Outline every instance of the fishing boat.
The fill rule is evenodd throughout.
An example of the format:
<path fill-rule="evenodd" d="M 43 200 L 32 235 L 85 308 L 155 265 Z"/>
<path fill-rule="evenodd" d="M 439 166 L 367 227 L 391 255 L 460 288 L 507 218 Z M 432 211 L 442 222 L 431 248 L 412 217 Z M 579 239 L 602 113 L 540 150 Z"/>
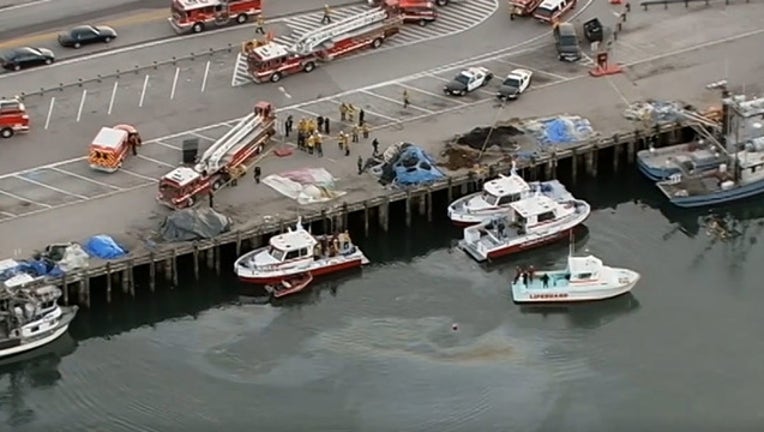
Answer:
<path fill-rule="evenodd" d="M 280 283 L 265 286 L 266 291 L 274 298 L 279 298 L 302 291 L 305 288 L 313 281 L 313 277 L 310 272 L 306 272 L 282 280 Z"/>
<path fill-rule="evenodd" d="M 48 344 L 63 335 L 68 329 L 69 325 L 76 315 L 78 308 L 74 306 L 64 307 L 58 305 L 57 301 L 62 293 L 60 289 L 51 285 L 32 287 L 10 288 L 5 285 L 0 292 L 0 359 L 20 354 Z"/>
<path fill-rule="evenodd" d="M 637 153 L 637 166 L 641 173 L 651 180 L 658 181 L 666 179 L 675 174 L 683 172 L 698 172 L 715 168 L 724 162 L 723 154 L 713 145 L 703 140 L 661 148 L 650 147 Z"/>
<path fill-rule="evenodd" d="M 467 226 L 477 224 L 507 212 L 512 203 L 539 193 L 559 202 L 571 201 L 573 197 L 563 184 L 556 180 L 537 182 L 526 182 L 516 171 L 514 162 L 509 176 L 500 175 L 499 178 L 485 182 L 481 191 L 458 199 L 448 206 L 448 217 L 457 226 Z"/>
<path fill-rule="evenodd" d="M 532 196 L 512 203 L 507 214 L 494 217 L 484 222 L 464 229 L 463 239 L 459 241 L 459 247 L 476 260 L 480 262 L 543 246 L 566 238 L 570 232 L 586 220 L 591 212 L 590 204 L 575 198 L 565 202 L 559 202 L 539 193 Z"/>
<path fill-rule="evenodd" d="M 314 236 L 303 227 L 299 219 L 295 228 L 271 238 L 268 245 L 245 254 L 234 262 L 234 271 L 242 282 L 264 285 L 280 284 L 284 280 L 308 272 L 314 277 L 330 274 L 367 265 L 369 261 L 360 249 L 352 241 L 347 232 L 330 235 Z"/>
<path fill-rule="evenodd" d="M 531 270 L 518 271 L 511 285 L 513 301 L 517 303 L 551 303 L 592 301 L 608 299 L 630 292 L 642 276 L 633 270 L 605 266 L 600 258 L 590 255 L 577 257 L 573 255 L 573 243 L 571 234 L 571 244 L 566 267 L 559 270 L 537 271 Z"/>

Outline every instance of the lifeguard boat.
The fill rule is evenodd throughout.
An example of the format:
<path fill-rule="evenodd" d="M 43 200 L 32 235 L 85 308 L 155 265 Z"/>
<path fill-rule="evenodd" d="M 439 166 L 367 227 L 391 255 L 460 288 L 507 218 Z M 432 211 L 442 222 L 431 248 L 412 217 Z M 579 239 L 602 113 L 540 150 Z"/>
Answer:
<path fill-rule="evenodd" d="M 271 238 L 268 246 L 256 249 L 238 258 L 234 264 L 234 270 L 240 280 L 244 282 L 265 285 L 280 284 L 283 280 L 292 278 L 300 274 L 309 273 L 312 278 L 366 265 L 369 261 L 358 247 L 353 244 L 347 232 L 330 235 L 314 236 L 306 230 L 298 219 L 295 229 Z"/>
<path fill-rule="evenodd" d="M 511 286 L 513 300 L 517 303 L 538 303 L 596 301 L 615 297 L 630 292 L 640 278 L 640 274 L 632 270 L 605 266 L 601 260 L 591 255 L 580 257 L 570 255 L 568 259 L 568 263 L 566 269 L 534 272 L 530 279 L 528 272 L 515 279 Z"/>
<path fill-rule="evenodd" d="M 539 193 L 559 202 L 567 202 L 573 200 L 573 196 L 562 183 L 556 180 L 537 182 L 526 182 L 516 171 L 514 162 L 509 176 L 501 176 L 484 184 L 481 192 L 471 194 L 456 200 L 448 206 L 448 217 L 456 226 L 467 226 L 477 224 L 508 212 L 511 204 Z"/>
<path fill-rule="evenodd" d="M 566 238 L 572 230 L 584 222 L 590 214 L 590 205 L 584 201 L 575 198 L 565 202 L 558 202 L 544 195 L 538 194 L 512 203 L 507 214 L 494 217 L 482 223 L 465 228 L 463 237 L 458 246 L 479 262 L 497 258 L 511 254 L 546 245 Z"/>

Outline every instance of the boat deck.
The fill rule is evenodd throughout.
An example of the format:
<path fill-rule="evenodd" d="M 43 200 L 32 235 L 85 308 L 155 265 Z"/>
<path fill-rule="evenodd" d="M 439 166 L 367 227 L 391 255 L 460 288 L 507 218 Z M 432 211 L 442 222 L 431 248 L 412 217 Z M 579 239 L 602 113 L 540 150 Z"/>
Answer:
<path fill-rule="evenodd" d="M 668 181 L 659 183 L 658 187 L 668 195 L 673 197 L 680 193 L 684 196 L 692 196 L 705 195 L 719 192 L 722 190 L 721 185 L 723 179 L 713 172 L 691 177 L 684 177 L 681 181 L 677 182 Z M 730 179 L 731 177 L 726 177 Z"/>
<path fill-rule="evenodd" d="M 563 288 L 567 289 L 570 285 L 569 281 L 570 273 L 566 271 L 561 270 L 559 271 L 550 271 L 538 272 L 535 274 L 533 279 L 528 281 L 527 285 L 523 283 L 522 277 L 518 281 L 511 283 L 513 287 L 521 288 L 529 290 L 551 290 Z M 541 275 L 547 275 L 549 278 L 547 284 L 544 284 Z"/>

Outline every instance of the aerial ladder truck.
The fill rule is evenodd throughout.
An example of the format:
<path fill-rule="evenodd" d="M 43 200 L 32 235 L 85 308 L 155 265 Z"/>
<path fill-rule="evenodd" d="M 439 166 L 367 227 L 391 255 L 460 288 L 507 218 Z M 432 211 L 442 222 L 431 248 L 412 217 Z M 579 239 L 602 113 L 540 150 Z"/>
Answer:
<path fill-rule="evenodd" d="M 181 166 L 160 178 L 157 200 L 161 203 L 174 209 L 181 209 L 191 207 L 203 197 L 220 189 L 245 174 L 249 167 L 248 163 L 256 156 L 261 153 L 270 139 L 275 133 L 275 110 L 269 102 L 258 102 L 253 111 L 207 149 L 193 166 Z"/>
<path fill-rule="evenodd" d="M 349 17 L 305 33 L 290 47 L 271 40 L 263 42 L 252 41 L 245 43 L 236 64 L 246 61 L 249 75 L 256 82 L 272 81 L 277 82 L 285 76 L 302 71 L 308 73 L 314 70 L 319 62 L 330 61 L 366 48 L 379 48 L 387 38 L 399 32 L 403 21 L 402 17 L 381 8 L 375 8 L 355 16 Z"/>

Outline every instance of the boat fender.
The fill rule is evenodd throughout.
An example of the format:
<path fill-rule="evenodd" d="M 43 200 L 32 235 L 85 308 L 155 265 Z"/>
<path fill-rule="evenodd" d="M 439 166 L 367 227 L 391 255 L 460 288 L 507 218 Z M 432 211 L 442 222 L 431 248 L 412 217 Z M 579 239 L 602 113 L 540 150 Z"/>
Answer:
<path fill-rule="evenodd" d="M 459 327 L 457 323 L 453 323 L 451 327 L 452 329 L 452 331 L 458 331 Z"/>

